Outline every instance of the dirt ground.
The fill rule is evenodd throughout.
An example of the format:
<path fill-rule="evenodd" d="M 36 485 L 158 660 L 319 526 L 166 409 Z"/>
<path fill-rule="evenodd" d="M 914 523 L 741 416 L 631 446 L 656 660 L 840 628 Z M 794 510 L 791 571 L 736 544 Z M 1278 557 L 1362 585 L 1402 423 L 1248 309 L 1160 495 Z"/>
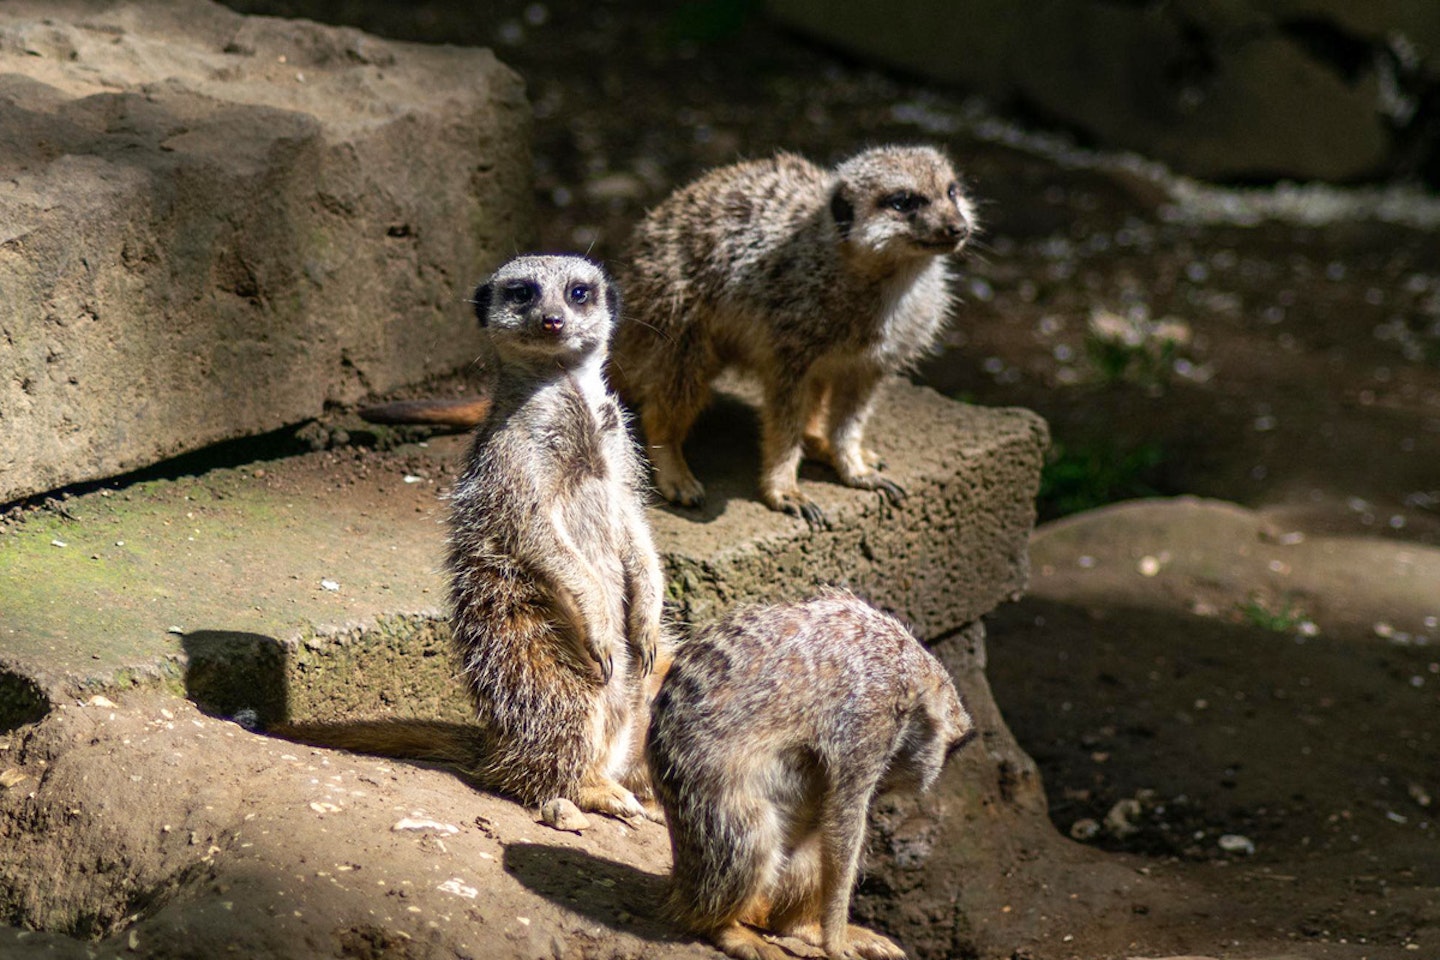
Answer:
<path fill-rule="evenodd" d="M 920 380 L 972 403 L 1030 406 L 1050 420 L 1056 444 L 1041 506 L 1047 518 L 1130 497 L 1197 493 L 1253 509 L 1275 538 L 1332 537 L 1365 550 L 1435 551 L 1440 537 L 1440 200 L 1403 194 L 1399 208 L 1377 192 L 1223 191 L 1178 181 L 1133 158 L 1104 156 L 1001 120 L 963 95 L 872 70 L 769 28 L 750 3 L 494 3 L 484 18 L 467 6 L 234 2 L 245 12 L 296 13 L 406 39 L 489 45 L 526 77 L 535 106 L 539 247 L 618 256 L 630 223 L 673 186 L 712 165 L 785 147 L 828 161 L 874 141 L 943 141 L 961 164 L 985 215 L 985 240 L 960 266 L 962 301 L 947 348 L 920 371 Z M 1389 617 L 1342 618 L 1343 599 L 1198 573 L 1157 593 L 1151 574 L 1077 586 L 1095 555 L 1127 555 L 1134 528 L 1118 523 L 1080 549 L 1058 533 L 1063 523 L 1037 533 L 1031 594 L 992 616 L 989 677 L 1009 725 L 1040 766 L 1055 827 L 1155 881 L 1125 916 L 1093 916 L 1090 929 L 1014 948 L 1027 960 L 1174 952 L 1243 957 L 1440 957 L 1440 624 L 1440 581 Z M 343 784 L 377 838 L 365 863 L 389 863 L 399 911 L 410 895 L 398 879 L 474 862 L 539 829 L 498 803 L 459 833 L 399 844 L 390 828 L 401 816 L 439 816 L 462 786 L 440 773 L 361 760 L 331 774 L 327 759 L 260 740 L 226 775 L 182 803 L 187 826 L 176 845 L 208 847 L 206 804 L 245 804 L 248 789 L 294 795 L 298 817 L 335 818 L 325 778 Z M 86 707 L 45 735 L 98 745 L 147 736 L 163 752 L 170 736 L 258 739 L 209 717 L 160 715 L 161 704 L 124 705 L 112 731 Z M 634 937 L 605 955 L 641 955 L 668 939 L 661 926 L 626 919 L 614 887 L 658 896 L 659 878 L 581 854 L 577 883 L 602 894 L 587 921 Z M 116 896 L 94 930 L 116 922 L 205 861 L 176 853 Z M 335 932 L 346 956 L 431 956 L 424 945 L 384 942 L 379 923 Z M 343 900 L 347 855 L 340 844 L 300 880 Z M 1222 556 L 1251 549 L 1218 524 L 1169 547 Z M 528 936 L 500 892 L 454 912 Z M 340 448 L 337 470 L 402 471 L 381 452 Z M 235 930 L 241 956 L 281 956 L 274 931 Z M 373 778 L 404 787 L 415 809 L 390 810 Z M 149 793 L 137 788 L 110 801 L 146 811 Z M 242 890 L 215 892 L 217 919 Z M 413 393 L 464 392 L 459 382 L 427 385 Z M 1167 348 L 1157 321 L 1184 324 Z M 546 837 L 530 864 L 560 856 Z M 496 884 L 543 874 L 522 864 Z M 1342 210 L 1370 205 L 1389 213 L 1354 218 Z M 607 821 L 599 842 L 629 842 Z M 304 922 L 276 908 L 276 930 Z M 643 837 L 663 859 L 663 831 Z M 1119 347 L 1100 334 L 1120 319 Z M 245 893 L 273 907 L 275 890 Z M 443 897 L 414 901 L 442 913 Z"/>

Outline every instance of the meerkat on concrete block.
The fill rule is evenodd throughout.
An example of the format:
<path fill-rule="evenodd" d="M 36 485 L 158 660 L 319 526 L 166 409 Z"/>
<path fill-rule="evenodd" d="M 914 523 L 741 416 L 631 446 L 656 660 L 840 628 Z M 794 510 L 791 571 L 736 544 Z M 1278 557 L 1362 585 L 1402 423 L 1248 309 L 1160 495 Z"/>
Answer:
<path fill-rule="evenodd" d="M 300 742 L 409 759 L 428 759 L 455 766 L 482 785 L 536 807 L 561 797 L 582 808 L 623 817 L 656 816 L 642 750 L 650 702 L 672 654 L 662 628 L 663 579 L 644 515 L 642 461 L 602 376 L 608 340 L 620 308 L 616 287 L 599 265 L 579 256 L 523 256 L 507 262 L 474 293 L 475 312 L 487 335 L 489 388 L 476 409 L 480 423 L 451 496 L 448 566 L 451 578 L 453 648 L 476 709 L 477 729 L 442 723 L 398 720 L 272 725 L 269 732 Z"/>
<path fill-rule="evenodd" d="M 796 482 L 802 454 L 830 463 L 845 485 L 879 491 L 898 502 L 903 488 L 879 473 L 880 458 L 861 442 L 876 388 L 884 376 L 906 369 L 930 350 L 950 310 L 948 255 L 960 252 L 976 226 L 973 208 L 948 157 L 926 146 L 885 146 L 864 151 L 829 171 L 791 153 L 717 169 L 671 195 L 643 219 L 634 232 L 623 276 L 630 310 L 617 329 L 612 349 L 611 377 L 622 397 L 639 411 L 658 490 L 678 505 L 699 505 L 705 492 L 683 458 L 682 444 L 709 397 L 710 384 L 721 370 L 734 365 L 758 377 L 763 390 L 761 497 L 770 507 L 801 516 L 814 527 L 824 516 Z"/>
<path fill-rule="evenodd" d="M 973 724 L 946 670 L 903 626 L 846 592 L 831 591 L 805 602 L 741 610 L 700 631 L 680 649 L 652 707 L 647 752 L 657 796 L 665 812 L 674 857 L 670 912 L 689 929 L 709 937 L 727 954 L 745 960 L 784 960 L 790 956 L 755 931 L 794 936 L 823 949 L 830 958 L 902 959 L 904 952 L 884 936 L 848 923 L 849 903 L 862 852 L 871 799 L 892 789 L 923 791 L 936 779 L 947 757 L 974 734 Z"/>
<path fill-rule="evenodd" d="M 644 515 L 641 460 L 602 374 L 610 332 L 620 308 L 616 287 L 597 264 L 578 256 L 526 256 L 509 261 L 475 292 L 475 309 L 493 347 L 495 372 L 488 415 L 477 430 L 463 471 L 451 495 L 449 553 L 454 643 L 477 712 L 482 739 L 480 780 L 531 805 L 563 796 L 585 809 L 629 817 L 644 812 L 634 792 L 649 793 L 642 744 L 648 718 L 646 676 L 669 661 L 661 621 L 663 579 Z"/>

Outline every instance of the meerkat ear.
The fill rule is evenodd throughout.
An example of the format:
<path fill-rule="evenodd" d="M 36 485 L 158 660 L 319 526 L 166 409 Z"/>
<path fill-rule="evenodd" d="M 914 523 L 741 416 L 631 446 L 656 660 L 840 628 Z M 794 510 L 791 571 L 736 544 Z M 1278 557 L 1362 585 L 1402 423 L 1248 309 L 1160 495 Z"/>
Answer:
<path fill-rule="evenodd" d="M 481 327 L 485 327 L 487 323 L 487 317 L 493 291 L 492 285 L 488 282 L 479 285 L 474 292 L 472 300 L 477 318 Z"/>
<path fill-rule="evenodd" d="M 607 278 L 605 294 L 606 305 L 613 322 L 619 320 L 623 306 L 621 293 L 614 281 Z"/>
<path fill-rule="evenodd" d="M 854 221 L 855 213 L 854 205 L 843 194 L 842 187 L 837 186 L 832 194 L 830 204 L 830 210 L 840 235 L 842 239 L 847 239 Z"/>
<path fill-rule="evenodd" d="M 896 697 L 895 708 L 896 718 L 902 720 L 914 710 L 920 698 L 920 688 L 913 684 L 908 684 L 899 691 Z"/>

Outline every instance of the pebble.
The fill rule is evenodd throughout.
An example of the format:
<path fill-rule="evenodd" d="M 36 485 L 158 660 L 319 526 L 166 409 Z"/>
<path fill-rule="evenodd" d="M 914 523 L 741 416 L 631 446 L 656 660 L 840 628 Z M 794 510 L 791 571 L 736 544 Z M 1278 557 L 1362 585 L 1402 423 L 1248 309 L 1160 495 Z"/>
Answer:
<path fill-rule="evenodd" d="M 450 834 L 459 834 L 459 828 L 454 825 L 430 819 L 405 817 L 395 823 L 391 828 L 393 832 L 414 831 L 427 831 Z"/>
<path fill-rule="evenodd" d="M 1109 832 L 1116 837 L 1122 839 L 1139 832 L 1139 826 L 1134 822 L 1141 814 L 1142 810 L 1140 802 L 1133 798 L 1126 798 L 1115 803 L 1106 815 L 1104 821 L 1104 825 Z"/>
<path fill-rule="evenodd" d="M 1073 822 L 1068 832 L 1072 839 L 1083 842 L 1093 839 L 1100 831 L 1100 824 L 1092 818 L 1083 818 Z"/>
<path fill-rule="evenodd" d="M 540 812 L 541 822 L 557 830 L 579 833 L 590 826 L 589 820 L 572 801 L 562 797 L 550 800 L 542 806 Z"/>
<path fill-rule="evenodd" d="M 471 899 L 477 899 L 479 890 L 466 884 L 459 878 L 453 878 L 438 885 L 440 891 L 449 893 Z"/>
<path fill-rule="evenodd" d="M 1228 853 L 1236 853 L 1248 856 L 1255 854 L 1255 846 L 1252 840 L 1245 836 L 1236 834 L 1224 834 L 1217 841 L 1221 850 Z"/>

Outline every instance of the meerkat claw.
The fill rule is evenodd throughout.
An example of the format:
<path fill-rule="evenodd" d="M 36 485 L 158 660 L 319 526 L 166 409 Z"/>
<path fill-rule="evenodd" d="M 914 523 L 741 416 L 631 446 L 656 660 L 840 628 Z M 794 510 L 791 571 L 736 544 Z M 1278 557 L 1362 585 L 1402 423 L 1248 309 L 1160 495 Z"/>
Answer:
<path fill-rule="evenodd" d="M 803 500 L 791 506 L 787 505 L 787 511 L 793 510 L 795 514 L 805 521 L 812 531 L 824 530 L 829 528 L 828 518 L 822 509 L 812 501 Z"/>
<path fill-rule="evenodd" d="M 905 500 L 908 495 L 904 488 L 892 481 L 882 478 L 877 481 L 875 487 L 892 506 L 898 506 Z"/>
<path fill-rule="evenodd" d="M 656 645 L 653 639 L 638 645 L 638 668 L 641 676 L 647 676 L 653 671 L 656 658 Z"/>

